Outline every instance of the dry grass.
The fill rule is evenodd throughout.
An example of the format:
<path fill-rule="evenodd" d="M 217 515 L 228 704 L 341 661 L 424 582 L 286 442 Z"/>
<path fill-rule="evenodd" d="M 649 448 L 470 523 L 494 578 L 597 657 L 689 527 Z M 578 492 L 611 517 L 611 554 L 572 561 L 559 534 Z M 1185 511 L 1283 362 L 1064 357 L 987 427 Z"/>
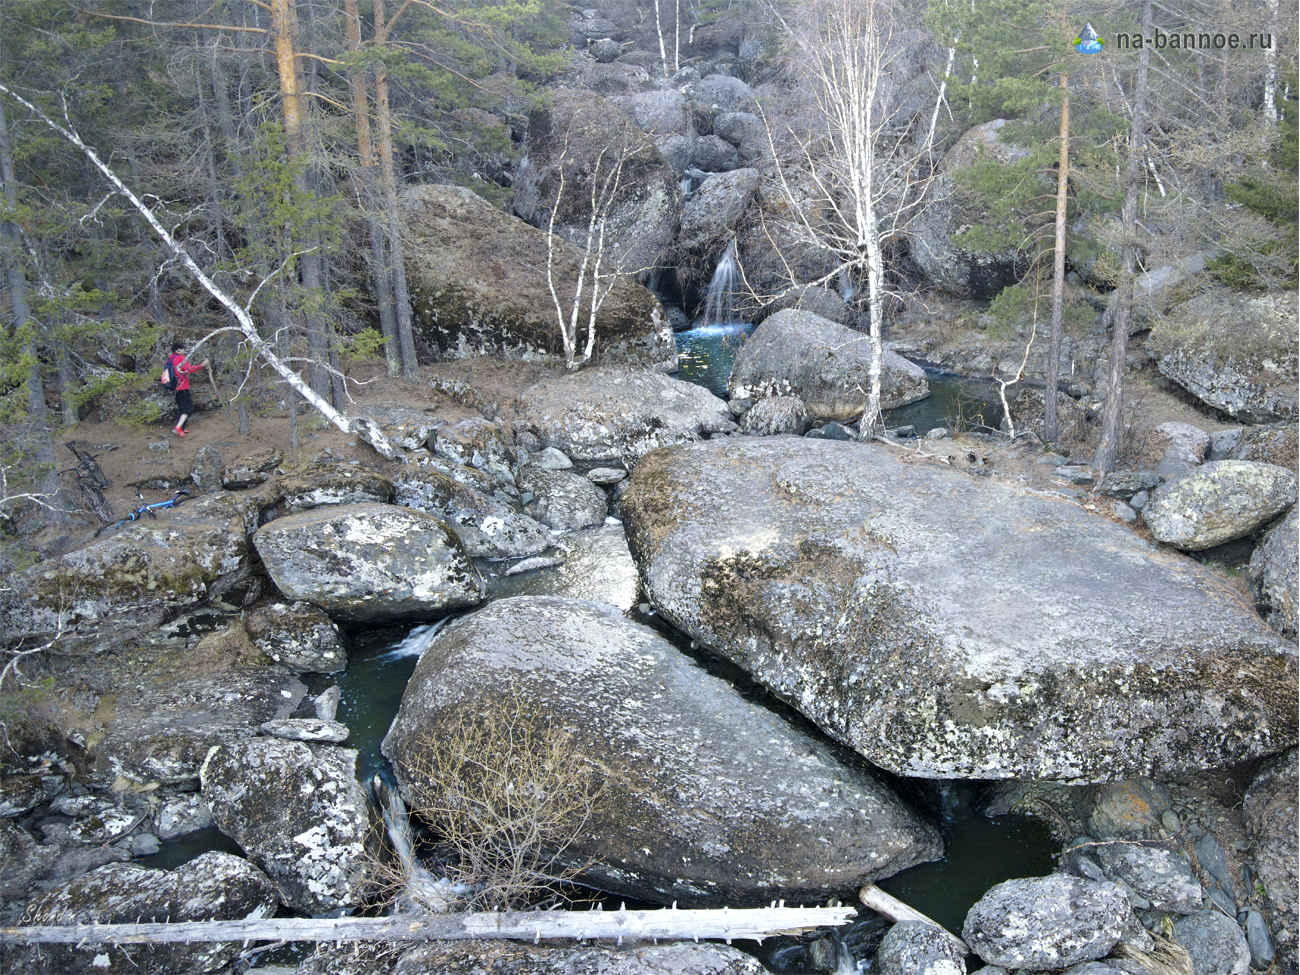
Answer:
<path fill-rule="evenodd" d="M 574 757 L 570 734 L 522 694 L 506 692 L 485 708 L 463 710 L 421 741 L 415 762 L 404 765 L 404 777 L 412 784 L 412 811 L 445 842 L 456 857 L 451 879 L 469 889 L 471 909 L 507 909 L 528 905 L 572 880 L 590 864 L 571 851 L 593 814 L 604 788 L 597 776 Z"/>

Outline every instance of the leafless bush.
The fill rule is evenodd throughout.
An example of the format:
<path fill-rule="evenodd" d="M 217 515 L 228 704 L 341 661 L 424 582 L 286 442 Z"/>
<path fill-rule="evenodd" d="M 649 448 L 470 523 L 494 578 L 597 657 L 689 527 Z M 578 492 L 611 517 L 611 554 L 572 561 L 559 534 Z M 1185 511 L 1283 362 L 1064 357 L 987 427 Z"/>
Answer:
<path fill-rule="evenodd" d="M 603 789 L 599 776 L 574 757 L 571 734 L 519 693 L 507 693 L 482 710 L 464 710 L 421 740 L 414 760 L 403 764 L 404 776 L 412 785 L 412 811 L 446 842 L 457 858 L 451 879 L 469 889 L 470 909 L 513 909 L 536 901 L 539 896 L 573 880 L 590 862 L 574 855 L 571 849 L 592 817 Z"/>

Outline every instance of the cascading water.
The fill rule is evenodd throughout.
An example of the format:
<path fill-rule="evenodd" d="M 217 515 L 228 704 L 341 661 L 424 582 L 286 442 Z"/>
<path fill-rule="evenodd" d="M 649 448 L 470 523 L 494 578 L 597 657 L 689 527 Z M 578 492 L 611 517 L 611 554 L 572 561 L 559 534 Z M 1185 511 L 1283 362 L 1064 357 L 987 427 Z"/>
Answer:
<path fill-rule="evenodd" d="M 740 273 L 736 242 L 734 237 L 729 243 L 718 263 L 709 284 L 703 315 L 698 325 L 720 325 L 733 324 L 739 321 L 735 309 L 735 294 L 740 281 Z"/>

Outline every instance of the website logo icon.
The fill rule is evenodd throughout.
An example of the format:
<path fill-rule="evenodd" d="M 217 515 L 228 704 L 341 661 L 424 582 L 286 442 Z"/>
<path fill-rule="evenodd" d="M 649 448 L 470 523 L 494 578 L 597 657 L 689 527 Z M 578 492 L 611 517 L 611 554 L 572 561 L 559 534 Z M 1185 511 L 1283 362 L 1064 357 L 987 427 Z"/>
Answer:
<path fill-rule="evenodd" d="M 1104 44 L 1090 23 L 1087 23 L 1072 43 L 1077 52 L 1088 54 L 1094 54 L 1099 53 L 1103 50 Z"/>

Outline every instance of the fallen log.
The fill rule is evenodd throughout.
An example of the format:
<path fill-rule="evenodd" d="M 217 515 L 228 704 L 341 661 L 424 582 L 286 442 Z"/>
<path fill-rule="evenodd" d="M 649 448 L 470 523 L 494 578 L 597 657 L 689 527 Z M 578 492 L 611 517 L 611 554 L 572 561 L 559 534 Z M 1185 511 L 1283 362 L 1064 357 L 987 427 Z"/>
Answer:
<path fill-rule="evenodd" d="M 867 907 L 895 923 L 904 922 L 918 922 L 927 924 L 939 930 L 954 942 L 966 955 L 971 953 L 964 940 L 950 932 L 937 922 L 872 884 L 867 884 L 859 890 L 859 900 Z"/>
<path fill-rule="evenodd" d="M 504 939 L 536 942 L 546 939 L 611 939 L 620 944 L 625 940 L 755 940 L 848 923 L 857 915 L 854 907 L 786 907 L 782 905 L 753 909 L 691 909 L 481 912 L 440 915 L 333 918 L 256 918 L 233 920 L 109 924 L 39 925 L 0 927 L 0 943 L 128 944 L 249 941 L 382 941 L 415 942 L 435 940 Z"/>

